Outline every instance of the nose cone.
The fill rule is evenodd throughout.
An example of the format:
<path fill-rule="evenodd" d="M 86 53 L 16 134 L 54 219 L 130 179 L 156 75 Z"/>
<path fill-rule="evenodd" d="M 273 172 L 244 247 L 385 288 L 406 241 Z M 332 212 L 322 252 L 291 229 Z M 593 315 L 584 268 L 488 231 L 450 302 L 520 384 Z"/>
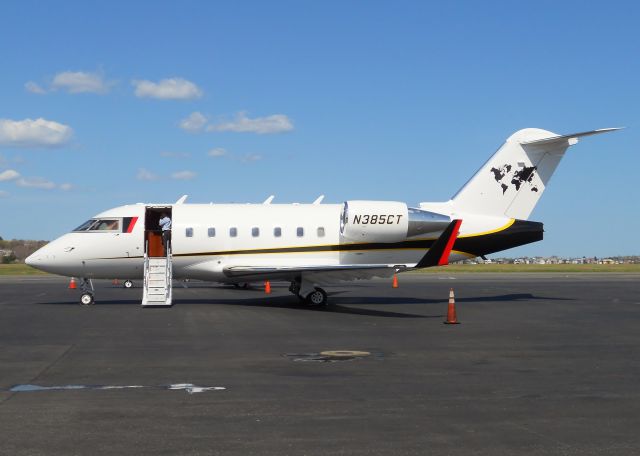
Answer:
<path fill-rule="evenodd" d="M 35 253 L 29 256 L 25 259 L 25 263 L 30 266 L 35 267 L 37 262 L 37 258 L 35 254 Z"/>
<path fill-rule="evenodd" d="M 44 246 L 35 252 L 25 259 L 25 263 L 30 266 L 42 270 L 46 270 L 48 266 L 52 264 L 55 259 L 55 255 L 52 254 L 51 250 L 48 246 Z"/>

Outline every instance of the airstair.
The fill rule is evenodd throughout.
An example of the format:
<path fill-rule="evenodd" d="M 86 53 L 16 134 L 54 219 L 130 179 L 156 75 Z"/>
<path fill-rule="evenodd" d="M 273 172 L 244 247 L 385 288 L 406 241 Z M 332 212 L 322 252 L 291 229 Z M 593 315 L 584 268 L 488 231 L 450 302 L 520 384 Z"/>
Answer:
<path fill-rule="evenodd" d="M 144 281 L 142 307 L 153 306 L 172 306 L 172 278 L 171 249 L 168 245 L 165 257 L 151 257 L 145 252 L 144 273 Z"/>

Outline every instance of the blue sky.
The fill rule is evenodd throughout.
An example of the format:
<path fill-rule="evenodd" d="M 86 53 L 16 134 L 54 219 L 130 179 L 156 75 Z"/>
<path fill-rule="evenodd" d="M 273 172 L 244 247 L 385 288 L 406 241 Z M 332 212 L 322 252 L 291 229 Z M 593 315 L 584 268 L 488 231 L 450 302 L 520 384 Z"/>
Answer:
<path fill-rule="evenodd" d="M 3 1 L 0 37 L 0 237 L 54 239 L 99 211 L 125 203 L 172 201 L 187 193 L 191 202 L 258 202 L 275 193 L 277 202 L 308 202 L 325 193 L 327 203 L 356 199 L 402 200 L 411 203 L 448 200 L 511 133 L 527 126 L 566 133 L 613 126 L 628 127 L 624 131 L 585 139 L 569 151 L 531 218 L 545 223 L 546 241 L 510 251 L 507 255 L 593 255 L 640 254 L 635 234 L 640 230 L 638 197 L 639 141 L 640 8 L 636 2 L 438 2 L 316 1 L 47 2 Z"/>

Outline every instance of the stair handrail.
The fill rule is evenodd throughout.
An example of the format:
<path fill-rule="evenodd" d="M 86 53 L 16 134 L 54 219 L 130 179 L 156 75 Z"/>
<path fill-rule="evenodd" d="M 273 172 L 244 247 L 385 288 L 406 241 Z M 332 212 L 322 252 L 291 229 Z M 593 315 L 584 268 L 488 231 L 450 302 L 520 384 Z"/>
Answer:
<path fill-rule="evenodd" d="M 149 243 L 147 239 L 145 242 L 144 260 L 143 281 L 143 286 L 145 294 L 148 292 L 148 282 L 149 266 L 149 262 L 148 245 Z"/>
<path fill-rule="evenodd" d="M 171 243 L 167 241 L 166 256 L 165 279 L 165 285 L 166 283 L 165 292 L 165 300 L 169 300 L 171 294 L 172 280 L 172 260 Z"/>

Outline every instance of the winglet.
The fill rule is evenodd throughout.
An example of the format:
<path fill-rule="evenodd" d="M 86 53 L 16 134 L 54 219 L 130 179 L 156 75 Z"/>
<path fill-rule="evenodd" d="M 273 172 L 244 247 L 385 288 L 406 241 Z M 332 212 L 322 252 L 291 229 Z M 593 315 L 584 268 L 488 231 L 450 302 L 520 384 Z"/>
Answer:
<path fill-rule="evenodd" d="M 462 220 L 460 219 L 455 219 L 446 228 L 420 261 L 416 264 L 415 268 L 423 268 L 436 266 L 447 265 L 449 260 L 450 253 L 457 237 Z"/>

